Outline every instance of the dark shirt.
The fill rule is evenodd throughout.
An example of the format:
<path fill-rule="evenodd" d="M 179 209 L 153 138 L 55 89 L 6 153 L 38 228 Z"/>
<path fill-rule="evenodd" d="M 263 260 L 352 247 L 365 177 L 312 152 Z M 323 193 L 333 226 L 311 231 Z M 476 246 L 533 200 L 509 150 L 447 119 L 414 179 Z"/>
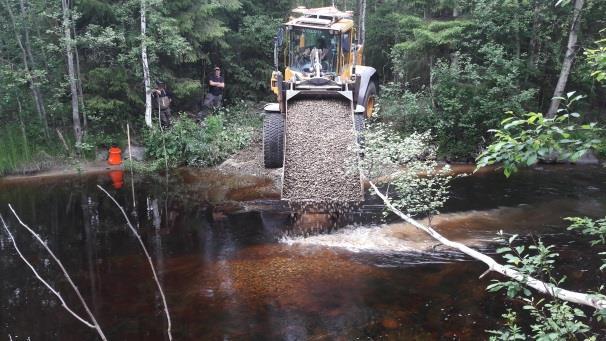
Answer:
<path fill-rule="evenodd" d="M 172 100 L 173 99 L 173 95 L 171 91 L 167 90 L 160 90 L 160 96 L 158 96 L 158 93 L 154 92 L 152 94 L 152 98 L 167 96 L 168 97 Z"/>
<path fill-rule="evenodd" d="M 173 99 L 173 95 L 171 91 L 167 90 L 160 90 L 160 94 L 159 94 L 155 92 L 152 93 L 152 98 L 155 99 L 155 108 L 157 109 L 159 104 L 158 99 L 159 97 L 163 97 L 165 96 L 172 100 Z"/>
<path fill-rule="evenodd" d="M 209 93 L 210 93 L 215 96 L 218 96 L 223 94 L 223 88 L 214 86 L 210 86 L 209 89 Z M 221 76 L 218 77 L 213 75 L 209 80 L 210 81 L 216 82 L 219 83 L 224 83 L 224 78 Z"/>

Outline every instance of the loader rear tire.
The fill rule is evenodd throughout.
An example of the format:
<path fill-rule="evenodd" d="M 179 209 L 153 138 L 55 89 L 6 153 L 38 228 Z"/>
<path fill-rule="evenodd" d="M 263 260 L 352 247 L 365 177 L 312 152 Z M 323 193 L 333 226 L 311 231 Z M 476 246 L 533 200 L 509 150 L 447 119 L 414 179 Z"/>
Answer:
<path fill-rule="evenodd" d="M 284 116 L 280 113 L 266 113 L 264 117 L 263 128 L 263 143 L 264 165 L 267 168 L 279 168 L 283 166 L 284 136 Z"/>

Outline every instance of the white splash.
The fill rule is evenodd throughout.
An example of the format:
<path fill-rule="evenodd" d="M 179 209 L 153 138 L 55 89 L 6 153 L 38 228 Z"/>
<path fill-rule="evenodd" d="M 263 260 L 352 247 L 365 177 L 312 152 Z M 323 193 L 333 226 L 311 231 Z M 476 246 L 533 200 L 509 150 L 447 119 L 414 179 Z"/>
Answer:
<path fill-rule="evenodd" d="M 366 252 L 389 253 L 419 251 L 417 245 L 412 245 L 406 241 L 393 235 L 393 229 L 387 225 L 375 225 L 370 227 L 362 226 L 348 226 L 330 234 L 325 234 L 309 236 L 286 236 L 281 238 L 280 242 L 290 245 L 315 246 L 319 246 L 333 248 L 340 248 L 345 249 L 351 252 Z"/>

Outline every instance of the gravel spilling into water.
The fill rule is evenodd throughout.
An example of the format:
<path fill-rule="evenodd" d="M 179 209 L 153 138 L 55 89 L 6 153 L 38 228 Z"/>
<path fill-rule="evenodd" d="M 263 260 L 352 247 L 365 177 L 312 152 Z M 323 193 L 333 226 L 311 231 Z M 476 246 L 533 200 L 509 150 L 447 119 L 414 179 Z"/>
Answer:
<path fill-rule="evenodd" d="M 356 142 L 350 103 L 339 99 L 303 99 L 289 102 L 286 126 L 286 139 L 285 162 L 282 198 L 294 202 L 357 202 L 363 200 L 362 189 L 359 175 L 347 172 L 347 161 L 356 157 L 352 144 Z"/>

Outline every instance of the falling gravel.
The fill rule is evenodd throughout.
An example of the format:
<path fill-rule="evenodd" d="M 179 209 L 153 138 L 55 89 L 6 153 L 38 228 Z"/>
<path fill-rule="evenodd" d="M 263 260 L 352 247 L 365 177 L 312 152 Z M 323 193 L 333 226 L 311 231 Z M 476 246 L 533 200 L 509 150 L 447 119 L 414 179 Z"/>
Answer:
<path fill-rule="evenodd" d="M 355 142 L 355 135 L 350 102 L 341 100 L 329 99 L 302 99 L 289 102 L 285 126 L 286 130 L 285 166 L 284 170 L 282 198 L 294 202 L 358 202 L 364 199 L 359 173 L 355 172 L 347 172 L 347 168 L 356 155 L 352 146 Z"/>

